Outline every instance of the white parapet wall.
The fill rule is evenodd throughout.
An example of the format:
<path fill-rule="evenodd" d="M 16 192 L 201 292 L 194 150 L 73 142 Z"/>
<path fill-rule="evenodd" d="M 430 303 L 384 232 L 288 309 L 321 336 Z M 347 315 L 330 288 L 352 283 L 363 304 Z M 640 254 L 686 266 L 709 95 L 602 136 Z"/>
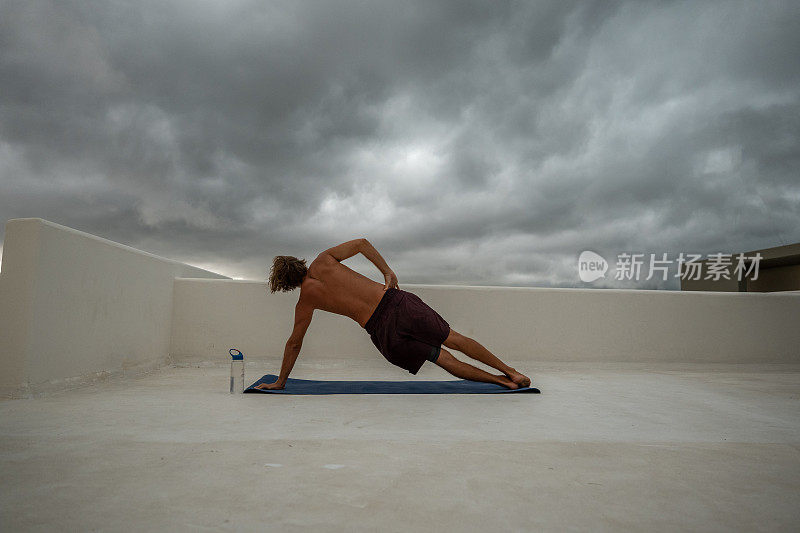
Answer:
<path fill-rule="evenodd" d="M 439 312 L 456 331 L 473 337 L 500 356 L 513 360 L 550 361 L 708 363 L 800 363 L 800 293 L 730 293 L 624 290 L 401 285 L 402 289 L 415 293 Z M 250 358 L 279 358 L 292 328 L 297 292 L 269 294 L 265 281 L 175 279 L 171 362 L 228 361 L 228 347 L 238 347 Z M 302 347 L 301 357 L 361 358 L 380 357 L 363 329 L 351 319 L 316 310 Z"/>
<path fill-rule="evenodd" d="M 297 292 L 268 294 L 266 281 L 239 281 L 40 219 L 15 219 L 7 222 L 0 276 L 0 397 L 25 397 L 40 391 L 68 388 L 109 375 L 140 372 L 168 363 L 227 362 L 229 347 L 241 348 L 249 359 L 279 359 L 292 328 Z M 712 363 L 800 363 L 800 293 L 734 293 L 401 285 L 403 289 L 416 293 L 436 310 L 458 331 L 473 337 L 504 358 L 511 360 L 550 361 Z M 317 310 L 304 342 L 301 358 L 380 358 L 365 331 L 349 319 Z"/>
<path fill-rule="evenodd" d="M 218 274 L 148 253 L 41 219 L 11 219 L 6 224 L 0 285 L 0 394 L 4 397 L 24 397 L 36 392 L 64 388 L 116 373 L 141 371 L 166 363 L 171 335 L 173 281 L 176 277 L 227 278 Z"/>

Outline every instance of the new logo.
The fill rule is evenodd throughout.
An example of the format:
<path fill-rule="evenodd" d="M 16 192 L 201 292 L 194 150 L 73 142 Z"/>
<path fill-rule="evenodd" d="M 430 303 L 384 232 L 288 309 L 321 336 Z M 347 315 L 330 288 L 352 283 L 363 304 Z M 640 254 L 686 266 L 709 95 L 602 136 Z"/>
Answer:
<path fill-rule="evenodd" d="M 580 279 L 584 282 L 591 282 L 604 277 L 608 269 L 608 263 L 603 257 L 596 253 L 588 250 L 582 252 L 578 259 L 578 271 Z"/>

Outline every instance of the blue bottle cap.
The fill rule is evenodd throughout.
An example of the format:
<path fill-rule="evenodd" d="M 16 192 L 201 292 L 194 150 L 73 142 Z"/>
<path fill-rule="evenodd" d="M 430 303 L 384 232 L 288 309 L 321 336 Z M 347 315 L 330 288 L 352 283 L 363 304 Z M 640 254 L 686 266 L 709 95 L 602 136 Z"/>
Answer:
<path fill-rule="evenodd" d="M 229 351 L 230 355 L 231 355 L 233 360 L 243 360 L 243 353 L 238 350 L 239 349 L 231 348 Z"/>

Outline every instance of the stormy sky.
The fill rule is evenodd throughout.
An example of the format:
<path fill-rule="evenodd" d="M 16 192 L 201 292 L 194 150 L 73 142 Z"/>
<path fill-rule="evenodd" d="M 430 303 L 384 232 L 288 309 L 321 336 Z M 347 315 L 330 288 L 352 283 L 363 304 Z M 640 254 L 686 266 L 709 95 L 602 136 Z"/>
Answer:
<path fill-rule="evenodd" d="M 312 259 L 320 250 L 352 238 L 366 236 L 382 253 L 403 283 L 541 286 L 607 286 L 677 288 L 677 280 L 581 283 L 577 275 L 577 255 L 591 249 L 613 262 L 619 253 L 738 252 L 800 242 L 800 3 L 794 1 L 579 2 L 361 1 L 152 1 L 0 0 L 0 219 L 38 217 L 238 278 L 264 279 L 271 258 L 279 253 Z M 381 276 L 364 260 L 347 262 L 377 280 Z"/>

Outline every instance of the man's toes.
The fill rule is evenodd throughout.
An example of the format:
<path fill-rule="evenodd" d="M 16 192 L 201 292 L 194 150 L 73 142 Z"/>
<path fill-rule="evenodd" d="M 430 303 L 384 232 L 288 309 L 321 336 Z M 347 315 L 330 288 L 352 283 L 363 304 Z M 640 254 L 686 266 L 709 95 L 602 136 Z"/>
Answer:
<path fill-rule="evenodd" d="M 502 378 L 501 379 L 501 385 L 507 387 L 505 388 L 514 389 L 518 389 L 518 385 L 512 380 L 504 377 Z"/>
<path fill-rule="evenodd" d="M 520 387 L 529 387 L 531 383 L 531 379 L 524 375 L 519 373 L 515 373 L 510 379 Z"/>

